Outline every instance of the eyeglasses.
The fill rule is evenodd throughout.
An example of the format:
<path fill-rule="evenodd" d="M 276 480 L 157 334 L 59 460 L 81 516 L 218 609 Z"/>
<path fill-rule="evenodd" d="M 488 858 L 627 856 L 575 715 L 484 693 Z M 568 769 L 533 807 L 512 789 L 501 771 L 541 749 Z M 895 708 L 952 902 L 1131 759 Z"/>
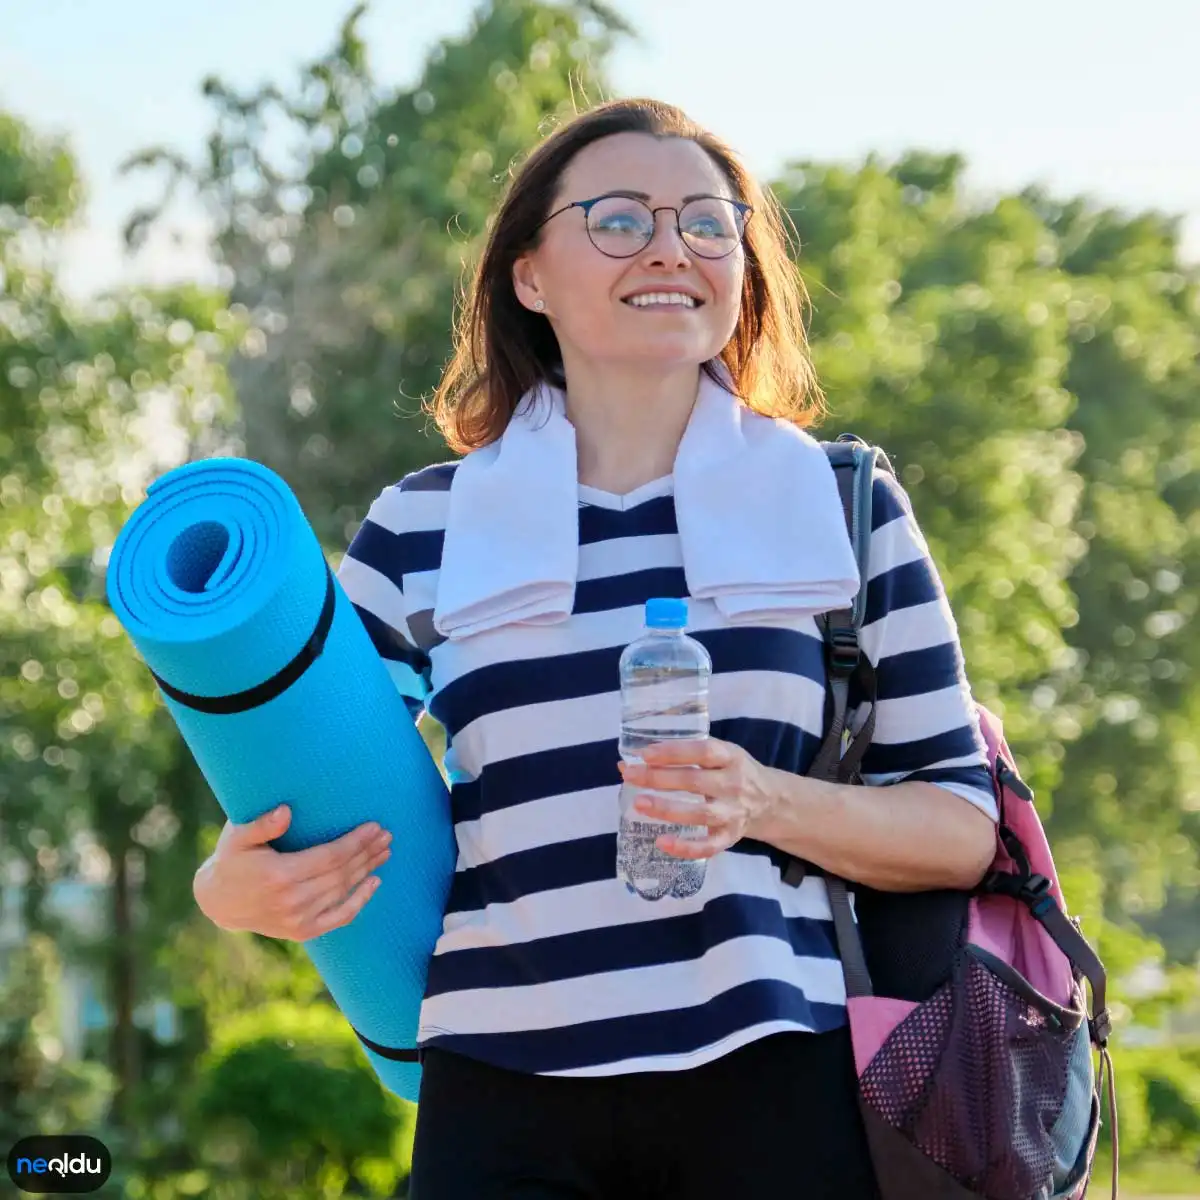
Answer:
<path fill-rule="evenodd" d="M 726 257 L 742 243 L 747 223 L 754 210 L 750 205 L 725 198 L 705 196 L 691 198 L 679 208 L 665 206 L 654 208 L 631 196 L 611 194 L 591 199 L 572 202 L 553 212 L 538 225 L 538 229 L 558 214 L 579 207 L 584 213 L 587 233 L 592 243 L 601 253 L 614 258 L 629 258 L 643 251 L 653 239 L 656 230 L 657 212 L 674 212 L 678 234 L 687 247 L 700 257 L 714 259 Z"/>

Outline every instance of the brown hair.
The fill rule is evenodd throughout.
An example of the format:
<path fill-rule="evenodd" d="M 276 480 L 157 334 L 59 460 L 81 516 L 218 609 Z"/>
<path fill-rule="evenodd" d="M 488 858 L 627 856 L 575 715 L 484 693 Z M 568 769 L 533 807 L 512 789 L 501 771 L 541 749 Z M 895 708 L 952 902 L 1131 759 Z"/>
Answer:
<path fill-rule="evenodd" d="M 774 197 L 760 188 L 729 146 L 673 106 L 644 98 L 605 103 L 574 118 L 540 143 L 518 171 L 500 207 L 456 327 L 454 354 L 433 397 L 431 412 L 449 447 L 458 454 L 492 443 L 502 435 L 521 397 L 540 381 L 554 379 L 562 358 L 549 320 L 525 308 L 516 298 L 511 271 L 518 258 L 537 243 L 537 227 L 550 210 L 564 169 L 581 149 L 604 137 L 625 131 L 690 139 L 702 147 L 723 171 L 736 195 L 756 210 L 746 227 L 744 284 L 739 318 L 732 337 L 720 355 L 738 395 L 755 411 L 808 427 L 823 414 L 823 399 L 808 351 L 804 314 L 807 292 L 789 256 L 784 213 Z M 712 363 L 703 368 L 718 380 Z"/>

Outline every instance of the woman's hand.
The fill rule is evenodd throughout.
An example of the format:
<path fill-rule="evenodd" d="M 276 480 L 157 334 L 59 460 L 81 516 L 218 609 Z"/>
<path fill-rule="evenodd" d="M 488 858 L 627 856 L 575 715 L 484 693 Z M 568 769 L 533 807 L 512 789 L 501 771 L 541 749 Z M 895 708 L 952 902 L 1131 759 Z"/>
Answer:
<path fill-rule="evenodd" d="M 756 837 L 756 830 L 771 813 L 779 797 L 778 771 L 758 763 L 748 752 L 734 744 L 709 737 L 703 740 L 659 742 L 641 752 L 644 765 L 620 762 L 619 767 L 626 784 L 636 789 L 689 792 L 704 797 L 704 805 L 682 799 L 674 804 L 668 797 L 639 795 L 634 804 L 635 811 L 655 819 L 685 825 L 709 827 L 706 837 L 684 838 L 664 834 L 656 843 L 662 851 L 676 857 L 694 859 L 711 857 L 746 837 Z"/>
<path fill-rule="evenodd" d="M 350 923 L 377 888 L 379 877 L 371 873 L 389 857 L 391 835 L 373 822 L 356 827 L 340 837 L 299 851 L 280 852 L 268 843 L 283 834 L 290 824 L 291 810 L 283 805 L 246 824 L 226 823 L 212 856 L 196 871 L 192 891 L 200 909 L 217 927 L 231 931 L 252 931 L 275 939 L 306 941 Z"/>

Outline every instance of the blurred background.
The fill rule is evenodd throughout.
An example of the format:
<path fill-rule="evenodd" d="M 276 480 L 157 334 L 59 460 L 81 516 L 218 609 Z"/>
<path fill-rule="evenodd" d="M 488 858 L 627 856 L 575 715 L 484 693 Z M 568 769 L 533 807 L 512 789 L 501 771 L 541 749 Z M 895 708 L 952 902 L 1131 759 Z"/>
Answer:
<path fill-rule="evenodd" d="M 776 0 L 618 2 L 346 0 L 213 0 L 202 6 L 8 0 L 0 15 L 0 1148 L 32 1133 L 91 1132 L 113 1148 L 115 1171 L 103 1194 L 139 1199 L 403 1196 L 414 1109 L 382 1092 L 304 955 L 292 945 L 216 931 L 194 909 L 191 874 L 213 845 L 223 817 L 104 597 L 104 569 L 115 534 L 158 474 L 198 456 L 241 454 L 271 465 L 295 490 L 335 565 L 377 491 L 418 466 L 451 457 L 420 409 L 448 355 L 455 301 L 510 166 L 559 118 L 604 97 L 647 94 L 678 104 L 732 142 L 786 206 L 799 235 L 798 265 L 813 298 L 812 341 L 832 412 L 820 436 L 852 430 L 890 451 L 951 594 L 976 696 L 999 713 L 1048 826 L 1069 903 L 1110 968 L 1125 1196 L 1200 1195 L 1200 423 L 1200 87 L 1194 61 L 1200 14 L 1191 0 L 1061 0 L 971 7 L 940 0 L 805 7 Z"/>

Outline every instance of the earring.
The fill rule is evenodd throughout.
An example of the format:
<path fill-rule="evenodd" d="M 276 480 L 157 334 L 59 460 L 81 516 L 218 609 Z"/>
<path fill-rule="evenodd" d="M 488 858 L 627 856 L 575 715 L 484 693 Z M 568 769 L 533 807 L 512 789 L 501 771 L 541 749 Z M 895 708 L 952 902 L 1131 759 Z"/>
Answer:
<path fill-rule="evenodd" d="M 535 301 L 534 305 L 534 309 L 539 312 L 543 311 L 545 307 L 545 301 L 539 298 Z"/>

